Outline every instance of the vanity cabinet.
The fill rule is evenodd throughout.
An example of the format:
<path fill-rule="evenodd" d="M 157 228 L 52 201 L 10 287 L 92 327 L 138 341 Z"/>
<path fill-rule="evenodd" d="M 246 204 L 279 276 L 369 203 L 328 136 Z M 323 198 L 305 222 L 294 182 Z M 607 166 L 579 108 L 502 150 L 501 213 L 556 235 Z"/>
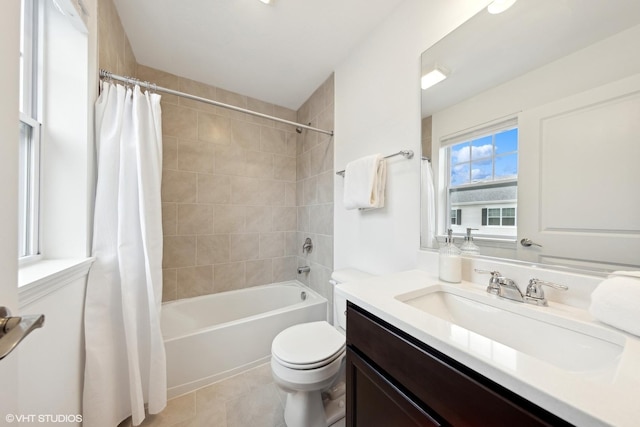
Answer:
<path fill-rule="evenodd" d="M 347 360 L 346 367 L 347 389 L 347 404 L 346 422 L 349 427 L 460 426 L 519 426 L 569 426 L 570 424 L 416 339 L 350 302 L 347 308 Z"/>

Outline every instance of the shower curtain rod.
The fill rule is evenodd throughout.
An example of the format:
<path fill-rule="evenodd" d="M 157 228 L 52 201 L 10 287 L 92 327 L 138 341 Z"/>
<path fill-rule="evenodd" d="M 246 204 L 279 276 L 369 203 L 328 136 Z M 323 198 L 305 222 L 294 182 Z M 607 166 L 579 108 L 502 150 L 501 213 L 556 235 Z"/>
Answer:
<path fill-rule="evenodd" d="M 149 90 L 177 96 L 232 110 L 275 121 L 293 126 L 295 126 L 298 133 L 301 133 L 302 129 L 318 132 L 333 136 L 335 132 L 322 129 L 276 117 L 250 110 L 216 101 L 158 86 L 152 83 L 129 77 L 121 76 L 112 73 L 103 69 L 100 69 L 99 77 L 103 78 L 120 81 L 128 84 L 139 85 Z"/>

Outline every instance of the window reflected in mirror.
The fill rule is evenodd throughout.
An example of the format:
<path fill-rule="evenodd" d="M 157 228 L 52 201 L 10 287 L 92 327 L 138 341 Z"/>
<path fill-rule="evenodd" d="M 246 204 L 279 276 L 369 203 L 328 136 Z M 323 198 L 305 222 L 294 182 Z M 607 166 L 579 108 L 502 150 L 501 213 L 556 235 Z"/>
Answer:
<path fill-rule="evenodd" d="M 474 234 L 478 237 L 517 240 L 517 222 L 516 218 L 517 204 L 518 152 L 518 126 L 510 121 L 501 125 L 475 130 L 452 138 L 444 149 L 448 162 L 448 184 L 447 199 L 450 213 L 448 227 L 457 235 L 464 236 L 468 227 L 477 230 Z"/>

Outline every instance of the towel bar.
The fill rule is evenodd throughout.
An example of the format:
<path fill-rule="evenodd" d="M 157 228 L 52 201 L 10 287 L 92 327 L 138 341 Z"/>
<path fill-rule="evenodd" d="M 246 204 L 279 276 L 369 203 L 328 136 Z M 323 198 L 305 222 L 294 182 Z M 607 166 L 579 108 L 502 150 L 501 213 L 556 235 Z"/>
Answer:
<path fill-rule="evenodd" d="M 402 150 L 398 152 L 384 157 L 385 159 L 401 155 L 407 159 L 411 159 L 414 155 L 414 152 L 411 150 Z M 345 176 L 345 170 L 341 170 L 336 172 L 336 175 L 339 175 L 343 177 Z"/>

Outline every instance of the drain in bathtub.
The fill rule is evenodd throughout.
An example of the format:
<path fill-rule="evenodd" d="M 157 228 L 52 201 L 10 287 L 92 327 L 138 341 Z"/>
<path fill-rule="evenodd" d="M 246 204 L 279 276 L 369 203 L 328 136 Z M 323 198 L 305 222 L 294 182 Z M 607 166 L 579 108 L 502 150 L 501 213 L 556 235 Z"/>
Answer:
<path fill-rule="evenodd" d="M 302 298 L 300 299 L 304 301 L 305 299 L 306 301 L 307 295 L 305 291 L 301 291 L 300 297 Z"/>

